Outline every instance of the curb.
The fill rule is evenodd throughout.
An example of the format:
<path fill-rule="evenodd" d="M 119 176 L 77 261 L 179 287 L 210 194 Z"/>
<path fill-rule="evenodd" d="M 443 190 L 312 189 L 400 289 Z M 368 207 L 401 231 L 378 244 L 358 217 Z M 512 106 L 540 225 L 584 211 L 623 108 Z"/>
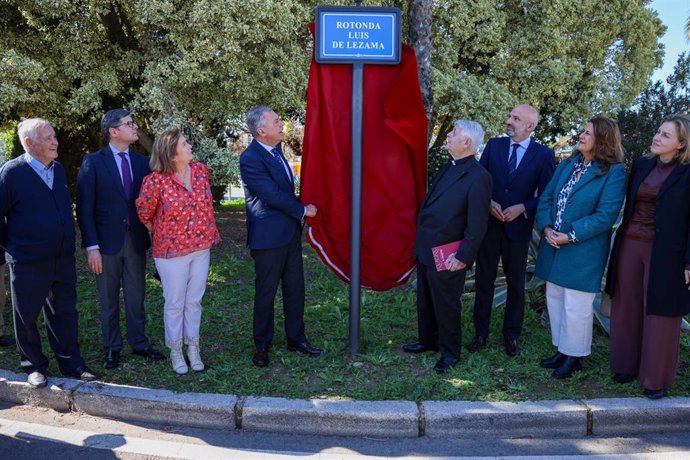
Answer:
<path fill-rule="evenodd" d="M 537 437 L 572 437 L 590 435 L 606 435 L 610 436 L 678 431 L 690 431 L 690 397 L 670 397 L 657 401 L 640 398 L 510 402 L 452 401 L 426 401 L 419 403 L 404 401 L 364 401 L 302 400 L 268 397 L 239 397 L 231 395 L 196 393 L 185 393 L 95 382 L 85 383 L 72 379 L 51 377 L 45 389 L 32 389 L 26 381 L 26 375 L 0 370 L 0 400 L 18 404 L 49 408 L 64 412 L 72 411 L 114 419 L 226 430 L 242 430 L 293 434 L 392 438 L 437 437 L 474 438 L 488 436 L 496 438 Z"/>

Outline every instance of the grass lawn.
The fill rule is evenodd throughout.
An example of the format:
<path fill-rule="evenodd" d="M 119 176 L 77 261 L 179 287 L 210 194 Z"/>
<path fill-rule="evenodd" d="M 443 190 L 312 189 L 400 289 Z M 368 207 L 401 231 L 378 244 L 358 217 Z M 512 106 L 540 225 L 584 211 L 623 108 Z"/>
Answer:
<path fill-rule="evenodd" d="M 488 349 L 472 355 L 463 349 L 460 364 L 449 373 L 439 377 L 432 369 L 438 354 L 409 355 L 401 351 L 401 344 L 416 340 L 415 292 L 412 283 L 387 292 L 363 291 L 361 326 L 362 355 L 353 360 L 347 353 L 348 319 L 348 286 L 339 281 L 321 262 L 308 244 L 304 245 L 305 273 L 307 296 L 305 318 L 307 335 L 313 344 L 324 349 L 322 357 L 314 359 L 286 351 L 279 296 L 276 303 L 276 333 L 268 367 L 260 369 L 250 364 L 253 347 L 251 328 L 253 289 L 253 264 L 245 248 L 244 207 L 241 203 L 218 207 L 217 216 L 223 243 L 213 250 L 207 291 L 204 300 L 201 333 L 202 355 L 209 369 L 204 373 L 175 376 L 167 359 L 155 364 L 131 355 L 128 348 L 124 349 L 120 368 L 110 371 L 103 370 L 99 314 L 94 277 L 88 272 L 83 252 L 78 251 L 78 307 L 80 314 L 80 340 L 82 352 L 89 366 L 100 373 L 105 382 L 183 391 L 287 397 L 374 400 L 477 400 L 498 401 L 639 396 L 642 390 L 636 381 L 623 385 L 613 384 L 608 367 L 608 338 L 596 327 L 594 335 L 593 354 L 584 361 L 584 370 L 565 382 L 552 379 L 549 371 L 538 367 L 538 359 L 553 354 L 549 332 L 538 312 L 527 309 L 520 356 L 511 359 L 504 355 L 500 330 L 502 310 L 495 311 Z M 149 275 L 147 281 L 147 332 L 154 346 L 165 351 L 162 313 L 163 301 L 160 283 Z M 690 396 L 690 336 L 682 334 L 680 373 L 670 394 Z M 0 348 L 0 368 L 20 372 L 17 351 L 11 348 Z M 472 339 L 471 293 L 464 296 L 463 344 Z M 48 375 L 59 375 L 53 359 Z M 6 312 L 7 324 L 12 324 L 9 305 Z M 50 353 L 44 338 L 44 352 Z"/>

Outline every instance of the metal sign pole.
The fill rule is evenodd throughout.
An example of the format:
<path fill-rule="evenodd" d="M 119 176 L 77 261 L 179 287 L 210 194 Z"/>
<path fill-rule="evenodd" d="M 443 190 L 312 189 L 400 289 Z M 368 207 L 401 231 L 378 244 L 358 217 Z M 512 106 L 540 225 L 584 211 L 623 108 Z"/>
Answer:
<path fill-rule="evenodd" d="M 360 343 L 360 312 L 361 290 L 360 286 L 361 252 L 361 216 L 362 194 L 362 121 L 363 99 L 363 63 L 353 63 L 352 101 L 352 162 L 351 185 L 351 244 L 350 259 L 351 263 L 350 272 L 349 326 L 349 355 L 355 355 L 359 353 Z"/>

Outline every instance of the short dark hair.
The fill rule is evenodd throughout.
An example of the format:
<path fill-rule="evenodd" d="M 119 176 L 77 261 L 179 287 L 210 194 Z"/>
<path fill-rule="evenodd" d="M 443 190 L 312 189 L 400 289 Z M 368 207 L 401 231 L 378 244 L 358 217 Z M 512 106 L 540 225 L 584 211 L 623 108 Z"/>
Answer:
<path fill-rule="evenodd" d="M 120 125 L 120 120 L 123 118 L 131 115 L 131 112 L 124 109 L 118 108 L 120 109 L 113 109 L 106 112 L 103 116 L 101 120 L 101 131 L 106 141 L 110 142 L 109 128 L 115 128 Z"/>

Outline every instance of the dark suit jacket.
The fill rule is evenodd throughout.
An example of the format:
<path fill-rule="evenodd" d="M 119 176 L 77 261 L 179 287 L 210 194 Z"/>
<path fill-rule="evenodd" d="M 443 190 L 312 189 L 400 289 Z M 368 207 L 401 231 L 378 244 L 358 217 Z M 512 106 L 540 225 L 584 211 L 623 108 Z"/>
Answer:
<path fill-rule="evenodd" d="M 247 217 L 248 237 L 247 245 L 251 249 L 272 249 L 287 245 L 300 229 L 300 225 L 305 213 L 305 208 L 295 195 L 294 182 L 291 171 L 289 179 L 283 166 L 278 163 L 267 150 L 254 140 L 240 156 L 240 170 L 244 188 Z"/>
<path fill-rule="evenodd" d="M 652 249 L 650 271 L 648 282 L 646 313 L 651 315 L 670 316 L 681 316 L 690 313 L 690 293 L 684 279 L 684 271 L 686 264 L 690 263 L 690 166 L 677 164 L 662 185 L 656 198 L 654 223 L 655 231 Z M 641 184 L 654 167 L 657 162 L 656 158 L 640 158 L 633 167 L 628 184 L 623 220 L 617 231 L 609 263 L 606 287 L 606 292 L 613 296 L 615 288 L 618 258 L 627 227 L 633 215 L 637 192 Z"/>
<path fill-rule="evenodd" d="M 432 253 L 433 247 L 459 240 L 464 240 L 455 257 L 469 267 L 474 261 L 487 227 L 491 195 L 491 177 L 474 157 L 467 157 L 456 161 L 456 166 L 449 162 L 441 169 L 432 183 L 419 213 L 415 249 L 415 257 L 418 262 L 431 267 L 435 266 Z"/>
<path fill-rule="evenodd" d="M 6 260 L 29 263 L 54 258 L 73 257 L 75 248 L 75 232 L 71 198 L 69 192 L 65 170 L 59 162 L 53 161 L 54 180 L 52 189 L 48 188 L 39 176 L 26 161 L 25 156 L 22 155 L 5 163 L 0 169 L 0 237 L 6 250 Z"/>
<path fill-rule="evenodd" d="M 531 239 L 533 224 L 539 197 L 551 178 L 555 168 L 555 158 L 553 150 L 533 140 L 532 139 L 521 161 L 512 176 L 508 174 L 508 163 L 510 138 L 506 137 L 490 139 L 481 155 L 480 164 L 490 172 L 493 182 L 492 199 L 501 205 L 503 209 L 522 202 L 526 210 L 527 218 L 519 217 L 510 222 L 504 224 L 508 238 L 513 241 L 527 241 Z"/>
<path fill-rule="evenodd" d="M 147 228 L 138 220 L 135 204 L 144 177 L 150 173 L 148 158 L 129 149 L 129 156 L 133 179 L 131 196 L 129 200 L 126 199 L 120 174 L 113 153 L 108 145 L 104 148 L 84 157 L 77 179 L 77 197 L 76 204 L 77 218 L 81 233 L 83 247 L 99 245 L 101 253 L 110 255 L 118 253 L 123 246 L 127 227 L 127 215 L 129 220 L 133 242 L 137 250 L 144 252 L 150 247 L 150 239 Z"/>

